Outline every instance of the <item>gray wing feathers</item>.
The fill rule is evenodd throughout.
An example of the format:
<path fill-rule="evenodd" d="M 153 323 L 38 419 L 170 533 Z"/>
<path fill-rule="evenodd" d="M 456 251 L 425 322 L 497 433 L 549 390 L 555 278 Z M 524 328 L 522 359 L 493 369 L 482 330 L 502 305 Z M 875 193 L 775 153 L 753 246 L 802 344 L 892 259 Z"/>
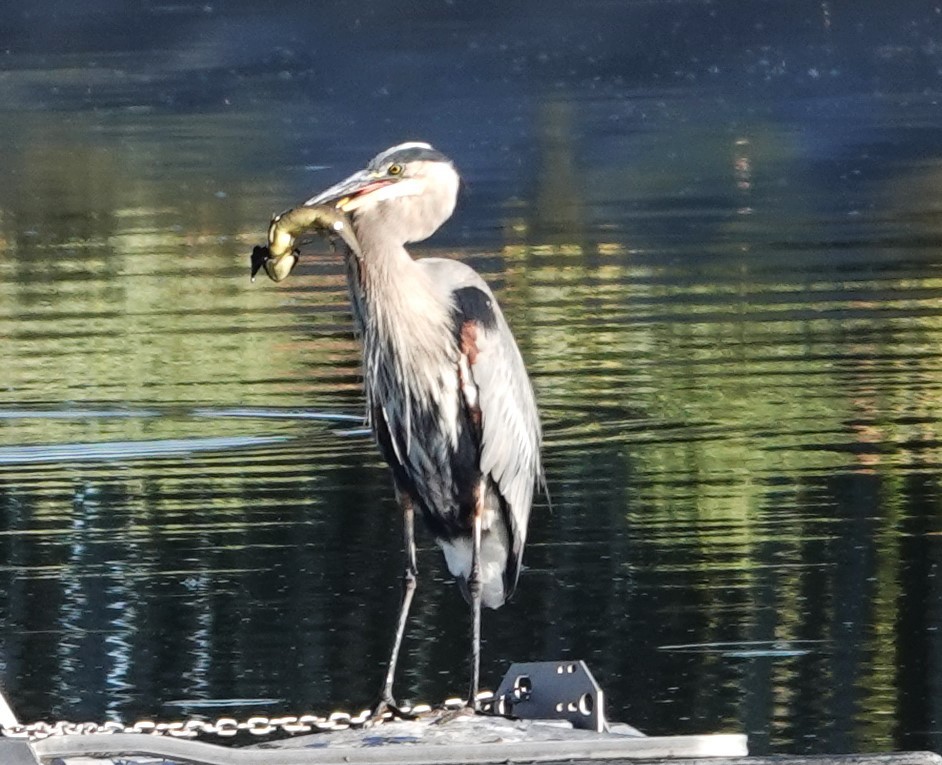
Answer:
<path fill-rule="evenodd" d="M 515 563 L 519 562 L 525 541 L 534 488 L 544 480 L 540 452 L 542 435 L 534 394 L 521 354 L 503 315 L 488 285 L 474 270 L 459 261 L 436 258 L 426 258 L 418 261 L 429 273 L 435 283 L 452 292 L 465 287 L 475 287 L 483 291 L 490 299 L 495 318 L 494 324 L 489 328 L 478 327 L 476 339 L 477 353 L 470 367 L 482 417 L 482 438 L 481 471 L 492 478 L 508 505 Z"/>
<path fill-rule="evenodd" d="M 481 469 L 483 473 L 491 475 L 508 504 L 510 509 L 515 554 L 519 555 L 525 541 L 527 524 L 535 485 L 542 477 L 540 458 L 541 433 L 533 392 L 521 355 L 498 308 L 497 328 L 478 332 L 478 354 L 471 368 L 474 381 L 477 386 L 482 419 L 482 444 Z"/>

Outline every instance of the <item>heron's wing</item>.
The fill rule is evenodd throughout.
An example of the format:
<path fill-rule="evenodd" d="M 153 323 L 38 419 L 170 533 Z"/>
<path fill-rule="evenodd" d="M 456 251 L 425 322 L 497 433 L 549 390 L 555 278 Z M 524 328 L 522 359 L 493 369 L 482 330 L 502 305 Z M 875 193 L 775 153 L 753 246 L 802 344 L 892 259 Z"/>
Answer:
<path fill-rule="evenodd" d="M 457 261 L 428 258 L 420 261 L 431 273 L 437 284 L 450 288 L 455 309 L 456 332 L 463 359 L 462 369 L 470 371 L 470 380 L 462 380 L 462 386 L 469 409 L 478 409 L 481 446 L 480 467 L 482 473 L 492 479 L 504 501 L 512 545 L 505 576 L 506 596 L 510 595 L 516 584 L 525 541 L 534 487 L 544 479 L 540 455 L 541 429 L 534 394 L 521 354 L 497 302 L 485 281 L 469 267 Z"/>

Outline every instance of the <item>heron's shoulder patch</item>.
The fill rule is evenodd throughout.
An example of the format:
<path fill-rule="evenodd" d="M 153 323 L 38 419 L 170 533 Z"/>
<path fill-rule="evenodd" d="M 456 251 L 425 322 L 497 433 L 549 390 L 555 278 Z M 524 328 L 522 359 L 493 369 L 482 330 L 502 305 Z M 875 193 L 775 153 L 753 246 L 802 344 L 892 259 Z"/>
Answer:
<path fill-rule="evenodd" d="M 497 319 L 493 298 L 477 286 L 465 286 L 453 291 L 453 295 L 459 326 L 463 326 L 467 322 L 474 322 L 480 325 L 484 330 L 491 330 L 496 327 Z"/>

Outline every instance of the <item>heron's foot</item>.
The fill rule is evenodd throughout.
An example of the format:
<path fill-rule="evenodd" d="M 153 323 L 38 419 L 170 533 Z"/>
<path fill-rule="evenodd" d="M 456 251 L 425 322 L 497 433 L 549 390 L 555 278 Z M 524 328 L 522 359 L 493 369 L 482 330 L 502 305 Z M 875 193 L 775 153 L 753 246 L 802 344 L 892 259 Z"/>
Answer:
<path fill-rule="evenodd" d="M 416 720 L 418 716 L 401 708 L 391 695 L 381 697 L 371 708 L 368 724 L 373 725 L 392 720 Z"/>
<path fill-rule="evenodd" d="M 494 713 L 497 700 L 493 693 L 488 691 L 480 692 L 475 688 L 468 696 L 465 702 L 465 709 L 477 714 L 490 714 Z"/>

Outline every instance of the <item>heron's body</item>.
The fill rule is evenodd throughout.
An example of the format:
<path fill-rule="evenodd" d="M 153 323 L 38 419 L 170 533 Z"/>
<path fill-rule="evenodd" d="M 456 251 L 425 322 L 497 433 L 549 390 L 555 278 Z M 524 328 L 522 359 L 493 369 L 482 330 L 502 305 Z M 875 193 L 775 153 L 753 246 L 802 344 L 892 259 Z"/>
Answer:
<path fill-rule="evenodd" d="M 481 565 L 482 605 L 498 608 L 514 592 L 525 540 L 535 478 L 539 470 L 539 433 L 532 393 L 525 389 L 499 422 L 496 410 L 492 415 L 495 432 L 485 431 L 482 412 L 502 394 L 514 395 L 510 380 L 526 374 L 517 346 L 511 340 L 504 317 L 486 282 L 471 268 L 457 261 L 433 258 L 414 261 L 402 247 L 395 255 L 387 251 L 379 258 L 348 259 L 354 317 L 362 336 L 367 404 L 372 427 L 400 494 L 411 499 L 443 550 L 449 570 L 459 580 L 466 595 L 472 560 L 471 533 L 475 514 L 480 512 L 482 530 Z M 406 291 L 377 271 L 391 266 L 409 286 Z"/>
<path fill-rule="evenodd" d="M 437 258 L 413 260 L 404 245 L 428 237 L 453 213 L 459 178 L 450 161 L 427 144 L 409 142 L 380 153 L 365 169 L 307 201 L 306 206 L 331 205 L 349 216 L 358 247 L 344 247 L 354 319 L 362 339 L 364 379 L 369 419 L 381 451 L 391 468 L 404 518 L 406 565 L 404 597 L 382 696 L 383 703 L 392 705 L 392 681 L 417 574 L 412 518 L 418 511 L 444 552 L 446 563 L 473 609 L 471 704 L 477 691 L 481 604 L 496 609 L 513 593 L 519 574 L 534 489 L 543 477 L 540 455 L 541 431 L 533 392 L 517 345 L 490 289 L 478 274 L 462 262 Z"/>

